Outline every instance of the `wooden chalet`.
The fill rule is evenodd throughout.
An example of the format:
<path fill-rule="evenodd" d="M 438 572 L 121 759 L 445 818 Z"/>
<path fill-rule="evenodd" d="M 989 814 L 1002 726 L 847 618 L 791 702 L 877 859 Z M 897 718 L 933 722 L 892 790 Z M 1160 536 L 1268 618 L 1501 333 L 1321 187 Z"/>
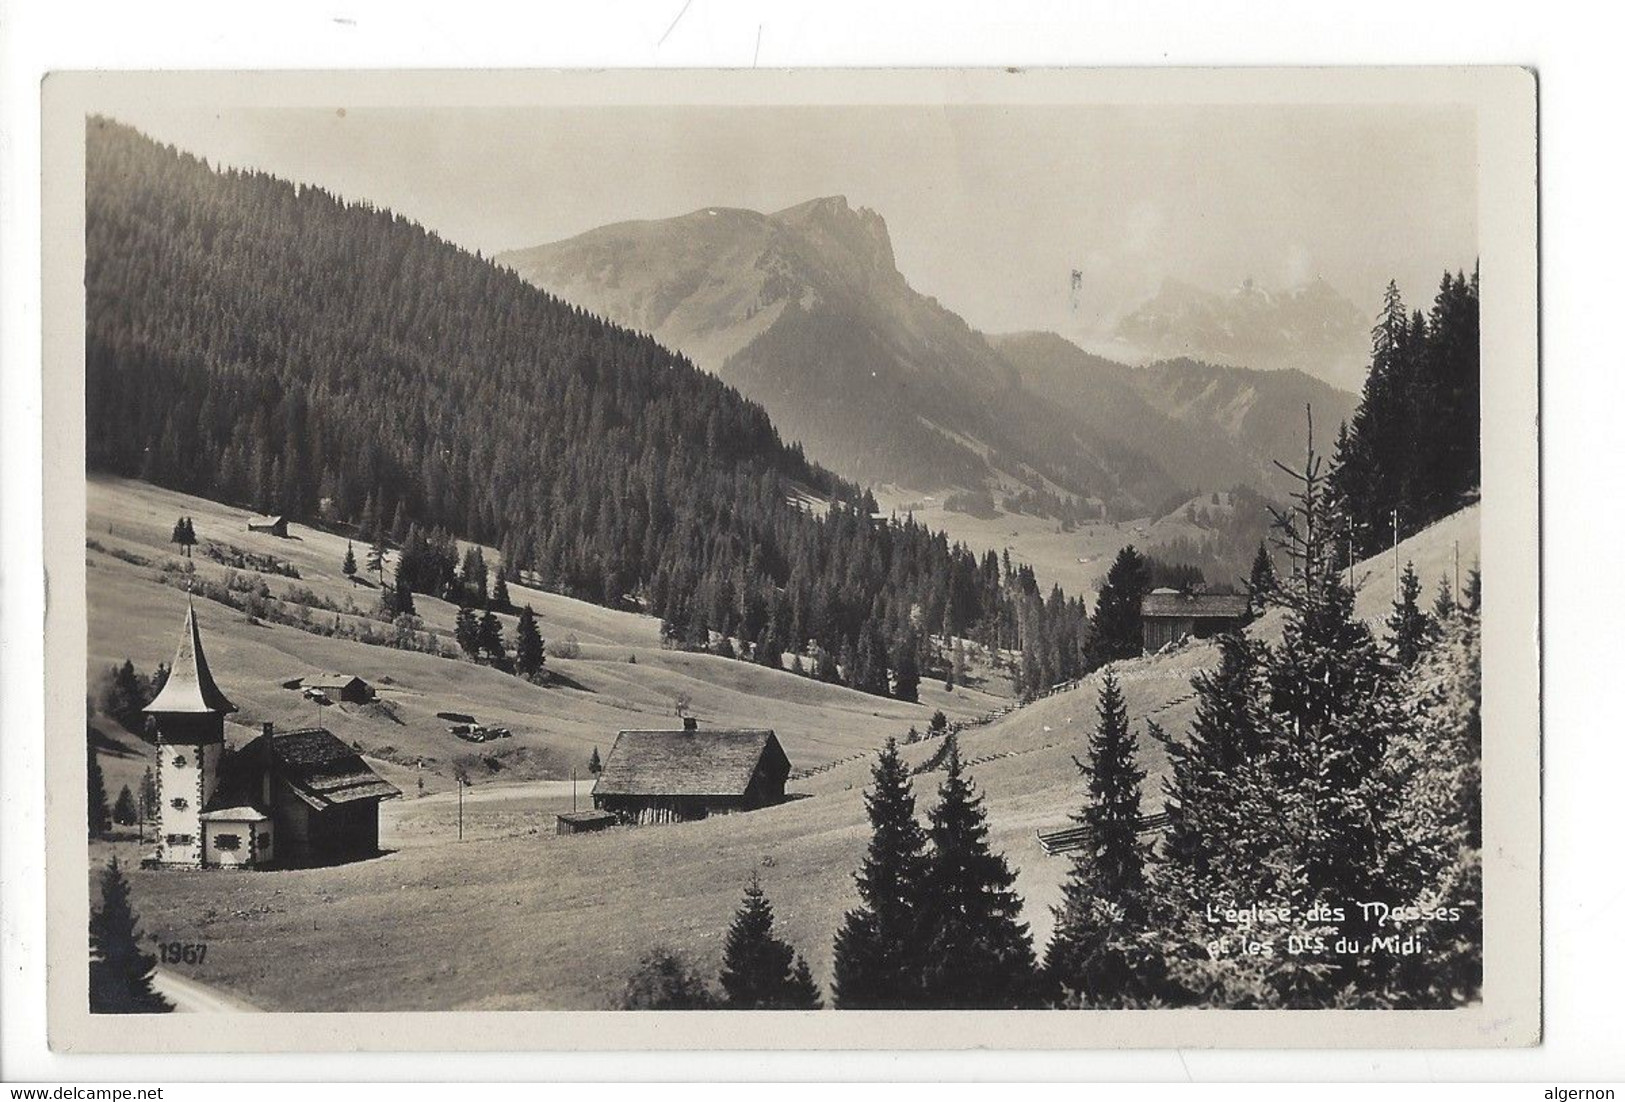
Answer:
<path fill-rule="evenodd" d="M 752 810 L 782 802 L 791 765 L 773 730 L 701 730 L 693 719 L 685 719 L 683 729 L 620 731 L 593 789 L 594 808 L 613 814 L 620 822 L 646 824 L 696 820 L 713 815 Z"/>
<path fill-rule="evenodd" d="M 248 531 L 266 533 L 285 538 L 288 536 L 287 526 L 288 522 L 286 517 L 282 515 L 264 515 L 250 518 L 247 524 Z"/>
<path fill-rule="evenodd" d="M 1247 622 L 1248 600 L 1245 595 L 1184 592 L 1170 588 L 1159 588 L 1145 595 L 1140 602 L 1144 653 L 1154 653 L 1189 637 L 1206 638 L 1243 626 Z"/>

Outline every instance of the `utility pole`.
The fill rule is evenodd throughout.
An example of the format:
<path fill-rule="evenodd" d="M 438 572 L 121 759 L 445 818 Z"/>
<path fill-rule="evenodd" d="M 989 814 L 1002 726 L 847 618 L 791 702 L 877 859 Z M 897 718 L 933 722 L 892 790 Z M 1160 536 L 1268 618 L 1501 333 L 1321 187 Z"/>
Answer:
<path fill-rule="evenodd" d="M 577 811 L 577 793 L 576 789 L 577 775 L 576 767 L 572 767 L 572 812 Z"/>
<path fill-rule="evenodd" d="M 1397 517 L 1398 513 L 1397 506 L 1392 512 L 1393 536 L 1393 569 L 1394 573 L 1393 594 L 1394 603 L 1398 603 L 1400 570 L 1399 566 Z"/>
<path fill-rule="evenodd" d="M 1459 540 L 1453 542 L 1453 599 L 1459 609 L 1461 605 L 1460 571 L 1459 566 Z"/>
<path fill-rule="evenodd" d="M 463 839 L 463 825 L 464 821 L 463 810 L 463 794 L 464 784 L 460 775 L 457 779 L 458 791 L 458 836 L 460 843 Z"/>
<path fill-rule="evenodd" d="M 1347 518 L 1347 546 L 1348 568 L 1348 587 L 1352 595 L 1355 589 L 1354 572 L 1354 563 L 1353 538 L 1354 526 L 1351 514 Z"/>

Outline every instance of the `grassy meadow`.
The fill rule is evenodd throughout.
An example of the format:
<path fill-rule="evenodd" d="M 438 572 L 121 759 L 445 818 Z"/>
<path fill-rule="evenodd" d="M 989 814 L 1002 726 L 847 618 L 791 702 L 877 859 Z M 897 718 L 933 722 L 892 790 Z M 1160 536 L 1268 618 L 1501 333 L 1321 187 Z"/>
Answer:
<path fill-rule="evenodd" d="M 575 634 L 581 656 L 547 659 L 563 680 L 546 689 L 471 663 L 309 635 L 294 628 L 257 624 L 218 603 L 197 602 L 215 678 L 242 710 L 228 729 L 241 740 L 267 718 L 283 726 L 318 722 L 363 745 L 373 763 L 408 794 L 381 806 L 383 857 L 339 867 L 265 872 L 131 871 L 134 900 L 150 938 L 209 943 L 206 961 L 185 974 L 270 1011 L 610 1008 L 640 954 L 657 943 L 677 948 L 714 976 L 742 883 L 759 874 L 786 936 L 806 955 L 827 996 L 833 932 L 856 898 L 851 877 L 869 838 L 862 800 L 870 759 L 861 756 L 790 784 L 791 801 L 766 810 L 686 824 L 557 837 L 552 816 L 571 807 L 570 767 L 583 768 L 593 745 L 606 752 L 616 729 L 667 722 L 675 694 L 688 693 L 703 724 L 774 727 L 798 770 L 867 751 L 942 707 L 953 718 L 983 714 L 1007 703 L 1002 693 L 925 686 L 919 706 L 883 700 L 744 663 L 660 649 L 656 621 L 513 586 L 513 600 L 534 605 L 549 643 Z M 88 551 L 91 680 L 128 655 L 145 672 L 172 654 L 184 609 L 183 592 L 156 581 L 156 570 L 116 558 L 114 548 L 153 560 L 177 557 L 166 541 L 176 516 L 192 515 L 199 536 L 294 562 L 302 579 L 267 578 L 269 585 L 302 584 L 342 602 L 351 589 L 340 573 L 344 538 L 295 525 L 289 540 L 245 532 L 244 512 L 128 481 L 92 480 L 87 535 L 109 551 Z M 1035 832 L 1063 825 L 1083 793 L 1074 763 L 1094 722 L 1097 676 L 1051 696 L 961 735 L 962 751 L 987 802 L 993 845 L 1009 856 L 1035 937 L 1046 939 L 1068 861 L 1042 854 Z M 1212 644 L 1195 643 L 1116 665 L 1136 732 L 1151 718 L 1178 736 L 1192 716 L 1191 676 L 1217 659 Z M 1431 591 L 1459 541 L 1464 572 L 1478 557 L 1478 515 L 1472 508 L 1402 544 Z M 317 668 L 354 671 L 380 687 L 387 708 L 336 705 L 318 710 L 279 682 Z M 513 739 L 473 748 L 446 735 L 438 710 L 464 711 L 513 729 Z M 1360 615 L 1380 619 L 1391 597 L 1390 564 L 1383 558 L 1361 570 Z M 139 740 L 108 731 L 136 755 L 100 754 L 111 792 L 144 765 Z M 1159 744 L 1141 737 L 1147 804 L 1159 803 L 1166 760 Z M 462 841 L 448 769 L 459 758 L 474 761 L 476 785 L 464 798 Z M 455 608 L 419 595 L 417 607 L 431 628 L 449 634 Z M 92 843 L 92 871 L 112 852 L 134 863 L 143 847 L 124 840 Z M 922 813 L 934 800 L 938 773 L 914 781 Z M 905 746 L 905 759 L 921 762 L 938 744 Z M 1252 630 L 1278 635 L 1279 615 L 1272 613 Z M 479 761 L 491 744 L 503 754 L 495 769 Z M 197 570 L 222 570 L 198 555 Z"/>

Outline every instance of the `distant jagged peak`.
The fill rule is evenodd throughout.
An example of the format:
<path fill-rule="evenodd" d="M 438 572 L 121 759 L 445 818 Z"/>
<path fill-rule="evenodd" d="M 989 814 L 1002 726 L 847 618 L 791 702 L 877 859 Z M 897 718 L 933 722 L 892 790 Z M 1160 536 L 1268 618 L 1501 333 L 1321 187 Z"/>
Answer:
<path fill-rule="evenodd" d="M 885 220 L 877 211 L 866 207 L 853 208 L 844 194 L 812 199 L 776 212 L 770 216 L 772 221 L 806 236 L 819 238 L 824 245 L 837 247 L 886 274 L 896 272 L 895 256 Z"/>

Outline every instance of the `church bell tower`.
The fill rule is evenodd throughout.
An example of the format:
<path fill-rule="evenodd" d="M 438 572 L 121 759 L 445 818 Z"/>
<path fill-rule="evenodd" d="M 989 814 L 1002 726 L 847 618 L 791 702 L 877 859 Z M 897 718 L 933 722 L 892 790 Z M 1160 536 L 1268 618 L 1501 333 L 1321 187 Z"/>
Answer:
<path fill-rule="evenodd" d="M 195 612 L 189 599 L 183 633 L 168 678 L 159 694 L 145 709 L 156 731 L 156 769 L 160 831 L 156 858 L 160 864 L 201 867 L 203 863 L 202 815 L 217 786 L 224 743 L 224 717 L 238 709 L 219 689 L 211 674 L 200 637 Z"/>

